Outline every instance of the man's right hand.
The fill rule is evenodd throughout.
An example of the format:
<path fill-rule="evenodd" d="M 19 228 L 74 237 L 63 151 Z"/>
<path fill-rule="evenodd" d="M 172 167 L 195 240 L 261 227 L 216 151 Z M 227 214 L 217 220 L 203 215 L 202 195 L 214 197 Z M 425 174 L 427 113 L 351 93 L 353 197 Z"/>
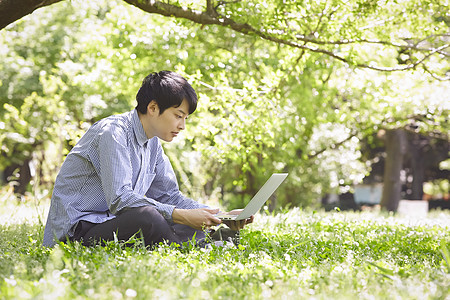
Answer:
<path fill-rule="evenodd" d="M 217 214 L 219 211 L 219 209 L 200 208 L 201 209 L 174 209 L 172 214 L 172 218 L 175 223 L 187 225 L 195 229 L 200 230 L 213 226 L 221 224 L 221 220 L 213 215 Z"/>

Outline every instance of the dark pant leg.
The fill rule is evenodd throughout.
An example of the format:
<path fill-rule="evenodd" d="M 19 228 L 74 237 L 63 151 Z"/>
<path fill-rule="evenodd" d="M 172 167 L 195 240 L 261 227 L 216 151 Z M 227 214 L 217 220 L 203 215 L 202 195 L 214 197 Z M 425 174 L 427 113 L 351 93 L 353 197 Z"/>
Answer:
<path fill-rule="evenodd" d="M 202 230 L 197 230 L 189 226 L 181 224 L 174 224 L 172 227 L 177 235 L 179 236 L 182 242 L 191 241 L 195 234 L 195 240 L 204 239 L 205 237 L 205 232 Z"/>
<path fill-rule="evenodd" d="M 164 241 L 168 242 L 169 244 L 174 243 L 181 244 L 182 240 L 159 212 L 153 206 L 142 206 L 144 207 L 131 208 L 120 214 L 115 218 L 99 224 L 95 225 L 91 228 L 81 237 L 84 245 L 93 245 L 103 240 L 106 241 L 113 241 L 115 232 L 118 240 L 125 241 L 140 231 L 144 239 L 145 245 L 149 246 L 157 244 Z"/>

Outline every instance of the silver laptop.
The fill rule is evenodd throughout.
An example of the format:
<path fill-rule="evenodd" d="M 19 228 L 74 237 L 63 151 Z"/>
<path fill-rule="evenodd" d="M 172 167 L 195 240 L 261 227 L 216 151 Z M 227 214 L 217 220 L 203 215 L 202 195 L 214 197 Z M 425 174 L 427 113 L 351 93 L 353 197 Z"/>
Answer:
<path fill-rule="evenodd" d="M 274 173 L 254 196 L 241 213 L 237 215 L 233 215 L 228 213 L 219 213 L 215 216 L 223 220 L 243 220 L 249 218 L 253 215 L 257 213 L 263 205 L 285 179 L 288 175 L 288 173 Z"/>

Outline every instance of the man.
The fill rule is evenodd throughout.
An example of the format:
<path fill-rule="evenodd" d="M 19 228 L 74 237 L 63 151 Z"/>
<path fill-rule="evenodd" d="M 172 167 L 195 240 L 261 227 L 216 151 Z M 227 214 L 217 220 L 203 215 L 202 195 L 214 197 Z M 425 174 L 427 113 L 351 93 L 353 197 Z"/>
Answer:
<path fill-rule="evenodd" d="M 93 245 L 101 241 L 114 240 L 114 233 L 119 240 L 127 240 L 140 231 L 146 245 L 154 245 L 164 241 L 179 244 L 190 239 L 194 236 L 198 239 L 205 237 L 202 229 L 220 224 L 221 220 L 214 216 L 219 209 L 212 209 L 182 195 L 179 189 L 172 167 L 161 146 L 159 139 L 170 142 L 184 129 L 187 117 L 196 110 L 197 96 L 193 88 L 182 76 L 170 71 L 163 71 L 146 76 L 136 96 L 137 106 L 132 111 L 100 120 L 89 129 L 67 156 L 56 179 L 44 235 L 43 246 L 52 246 L 58 241 L 72 240 L 81 241 L 86 245 Z M 231 229 L 237 231 L 254 220 L 251 218 L 244 221 L 230 221 L 226 223 Z"/>

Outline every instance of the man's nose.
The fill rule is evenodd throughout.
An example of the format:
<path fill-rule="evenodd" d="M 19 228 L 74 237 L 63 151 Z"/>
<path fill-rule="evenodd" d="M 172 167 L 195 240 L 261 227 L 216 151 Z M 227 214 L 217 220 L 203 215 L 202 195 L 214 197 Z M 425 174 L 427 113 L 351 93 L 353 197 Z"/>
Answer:
<path fill-rule="evenodd" d="M 186 119 L 184 118 L 183 117 L 179 124 L 178 128 L 181 130 L 184 130 L 185 129 L 185 125 Z"/>

